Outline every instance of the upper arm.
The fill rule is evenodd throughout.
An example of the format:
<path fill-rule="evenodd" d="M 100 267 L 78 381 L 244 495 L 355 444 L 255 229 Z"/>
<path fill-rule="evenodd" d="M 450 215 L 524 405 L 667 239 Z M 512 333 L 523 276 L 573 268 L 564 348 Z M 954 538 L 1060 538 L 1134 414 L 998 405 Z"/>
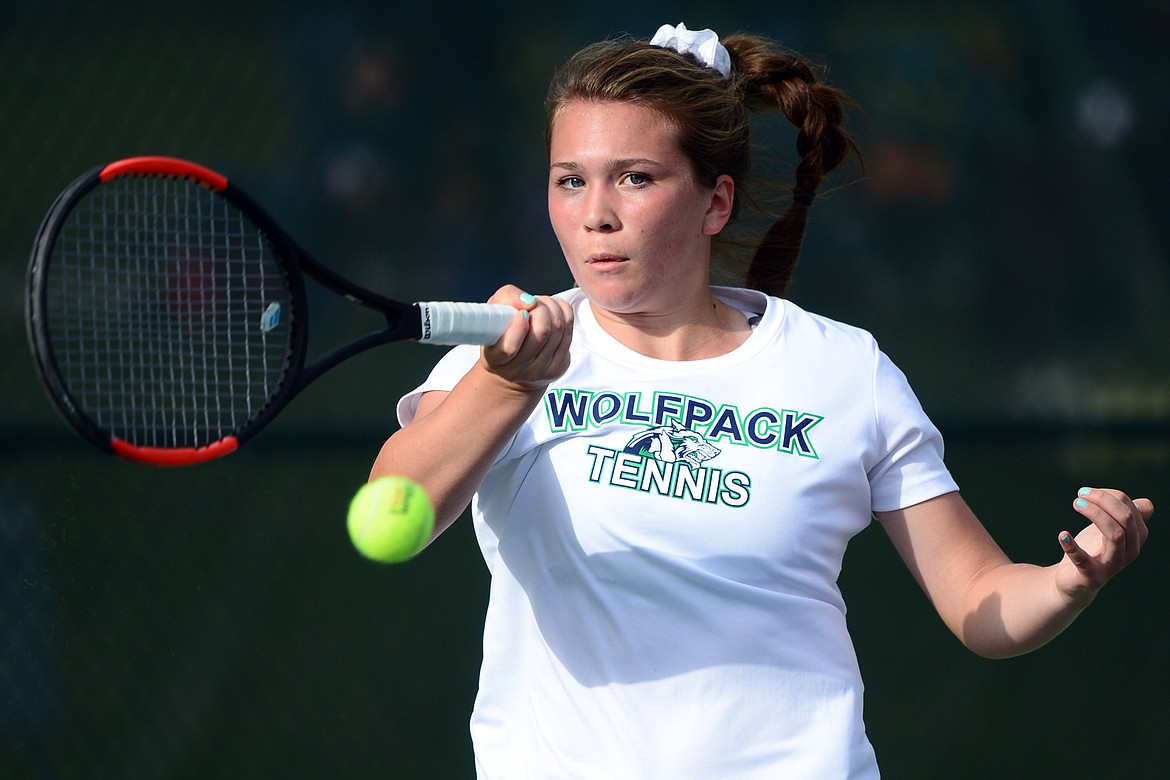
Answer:
<path fill-rule="evenodd" d="M 951 492 L 903 509 L 875 514 L 910 571 L 949 628 L 961 638 L 966 618 L 974 606 L 969 598 L 971 585 L 984 573 L 1010 561 L 957 492 Z"/>
<path fill-rule="evenodd" d="M 428 391 L 419 397 L 412 422 L 416 422 L 432 412 L 436 408 L 440 405 L 445 398 L 449 395 L 449 391 Z"/>

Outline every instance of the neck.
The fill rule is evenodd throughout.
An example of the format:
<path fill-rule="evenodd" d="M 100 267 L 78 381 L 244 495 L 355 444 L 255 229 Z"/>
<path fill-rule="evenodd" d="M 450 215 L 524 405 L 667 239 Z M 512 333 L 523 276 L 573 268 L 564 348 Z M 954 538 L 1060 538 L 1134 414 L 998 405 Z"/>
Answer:
<path fill-rule="evenodd" d="M 751 333 L 750 325 L 742 313 L 718 299 L 709 288 L 705 288 L 705 294 L 692 303 L 662 312 L 619 313 L 606 310 L 590 303 L 595 318 L 602 329 L 625 346 L 647 357 L 671 361 L 690 361 L 716 357 L 732 351 L 742 344 Z"/>

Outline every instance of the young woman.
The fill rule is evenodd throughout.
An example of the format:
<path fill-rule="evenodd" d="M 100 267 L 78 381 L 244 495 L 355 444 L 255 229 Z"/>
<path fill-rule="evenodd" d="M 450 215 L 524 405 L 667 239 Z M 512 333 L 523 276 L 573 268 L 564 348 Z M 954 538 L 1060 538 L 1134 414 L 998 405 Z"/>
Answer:
<path fill-rule="evenodd" d="M 993 658 L 1027 652 L 1057 635 L 1140 550 L 1153 504 L 1111 489 L 1084 488 L 1073 504 L 1088 523 L 1076 536 L 1060 531 L 1063 560 L 1047 567 L 1011 563 L 967 508 L 942 460 L 942 441 L 900 373 L 865 332 L 801 310 L 782 297 L 800 246 L 808 209 L 822 178 L 854 150 L 841 124 L 843 95 L 822 83 L 802 59 L 763 39 L 664 26 L 652 41 L 612 41 L 588 47 L 571 59 L 553 81 L 549 99 L 549 215 L 577 287 L 551 298 L 504 286 L 492 297 L 519 310 L 508 332 L 491 348 L 455 348 L 398 407 L 402 428 L 385 443 L 371 475 L 406 474 L 423 484 L 436 504 L 438 535 L 470 504 L 477 536 L 492 577 L 480 688 L 471 724 L 480 778 L 815 778 L 879 776 L 862 721 L 862 686 L 836 582 L 848 540 L 876 517 L 948 626 L 974 651 Z M 796 125 L 799 157 L 791 206 L 761 241 L 744 289 L 711 286 L 711 241 L 733 218 L 749 172 L 748 108 L 779 109 Z"/>

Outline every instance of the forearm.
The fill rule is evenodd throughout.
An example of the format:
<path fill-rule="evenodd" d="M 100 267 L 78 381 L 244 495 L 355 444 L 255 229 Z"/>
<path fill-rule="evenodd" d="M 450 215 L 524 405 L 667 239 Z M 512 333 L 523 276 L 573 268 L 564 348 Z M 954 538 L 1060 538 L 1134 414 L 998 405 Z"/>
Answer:
<path fill-rule="evenodd" d="M 1150 502 L 1139 498 L 1140 508 L 1113 491 L 1085 489 L 1074 507 L 1093 522 L 1073 538 L 1066 531 L 1058 536 L 1066 555 L 1050 567 L 1013 563 L 996 544 L 956 491 L 897 511 L 878 513 L 879 520 L 910 570 L 948 627 L 965 645 L 978 654 L 994 658 L 1010 657 L 1034 650 L 1060 634 L 1090 604 L 1101 587 L 1136 554 L 1146 533 L 1144 519 L 1154 511 Z"/>
<path fill-rule="evenodd" d="M 370 479 L 389 474 L 406 475 L 424 487 L 436 508 L 436 536 L 455 521 L 467 506 L 491 466 L 523 422 L 539 402 L 543 391 L 537 387 L 525 387 L 506 381 L 477 365 L 434 408 L 394 434 L 385 442 L 372 467 Z"/>
<path fill-rule="evenodd" d="M 1005 563 L 985 571 L 971 583 L 962 620 L 951 627 L 967 647 L 980 655 L 991 658 L 1007 658 L 1026 653 L 1041 647 L 1065 630 L 1092 601 L 1096 593 L 1087 591 L 1074 598 L 1064 595 L 1056 585 L 1056 566 L 1041 567 L 1029 564 Z"/>

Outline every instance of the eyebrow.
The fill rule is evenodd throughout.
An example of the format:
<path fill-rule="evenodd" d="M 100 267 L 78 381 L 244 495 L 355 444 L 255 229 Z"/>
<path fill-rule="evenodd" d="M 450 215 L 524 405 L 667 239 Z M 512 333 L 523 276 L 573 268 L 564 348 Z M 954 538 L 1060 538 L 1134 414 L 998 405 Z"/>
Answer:
<path fill-rule="evenodd" d="M 634 168 L 653 167 L 657 167 L 662 164 L 658 161 L 647 158 L 622 158 L 609 163 L 607 167 L 611 170 L 621 170 Z M 582 170 L 584 166 L 577 162 L 573 161 L 559 161 L 550 164 L 550 169 L 558 169 L 570 171 L 578 171 Z"/>

